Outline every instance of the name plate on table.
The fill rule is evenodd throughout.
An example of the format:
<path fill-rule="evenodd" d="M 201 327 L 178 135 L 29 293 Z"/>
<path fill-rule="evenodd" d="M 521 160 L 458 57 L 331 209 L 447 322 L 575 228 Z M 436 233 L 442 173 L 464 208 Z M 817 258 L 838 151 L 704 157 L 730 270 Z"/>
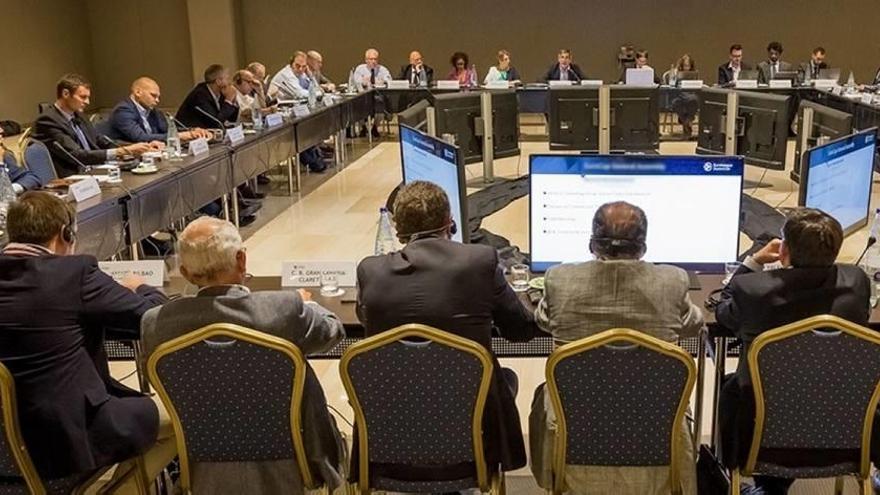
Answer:
<path fill-rule="evenodd" d="M 460 86 L 459 81 L 455 80 L 438 80 L 437 83 L 437 89 L 454 90 L 459 90 Z"/>
<path fill-rule="evenodd" d="M 563 80 L 549 80 L 548 83 L 549 87 L 553 87 L 570 86 L 573 84 L 573 81 Z"/>
<path fill-rule="evenodd" d="M 295 118 L 301 118 L 310 115 L 310 110 L 307 105 L 303 104 L 297 104 L 292 107 L 293 115 L 294 113 Z"/>
<path fill-rule="evenodd" d="M 410 84 L 408 80 L 393 80 L 389 82 L 388 87 L 390 89 L 409 89 Z"/>
<path fill-rule="evenodd" d="M 497 81 L 492 81 L 485 84 L 484 87 L 487 89 L 497 90 L 501 89 L 505 90 L 509 88 L 509 82 L 504 80 L 499 80 Z"/>
<path fill-rule="evenodd" d="M 865 93 L 861 95 L 861 101 L 863 104 L 867 104 L 869 105 L 873 103 L 874 96 L 869 93 Z"/>
<path fill-rule="evenodd" d="M 321 275 L 328 273 L 337 275 L 339 287 L 352 287 L 356 285 L 356 263 L 345 261 L 312 261 L 304 262 L 290 261 L 282 263 L 282 274 L 281 279 L 282 287 L 317 287 L 321 285 Z"/>
<path fill-rule="evenodd" d="M 283 116 L 279 113 L 270 113 L 265 118 L 265 123 L 267 127 L 271 128 L 279 126 L 283 124 Z"/>
<path fill-rule="evenodd" d="M 69 190 L 70 193 L 77 203 L 101 194 L 101 190 L 97 179 L 93 177 L 89 176 L 70 185 Z"/>
<path fill-rule="evenodd" d="M 734 87 L 740 89 L 758 89 L 758 80 L 736 80 Z"/>
<path fill-rule="evenodd" d="M 107 261 L 99 262 L 99 269 L 111 277 L 118 282 L 130 275 L 136 275 L 144 278 L 146 284 L 152 287 L 162 288 L 164 281 L 165 266 L 163 260 L 144 260 L 142 261 L 121 261 L 111 262 Z"/>
<path fill-rule="evenodd" d="M 815 89 L 832 89 L 836 87 L 838 83 L 836 79 L 814 79 L 813 82 Z"/>
<path fill-rule="evenodd" d="M 769 80 L 769 88 L 784 89 L 792 88 L 792 81 L 789 79 L 785 79 L 781 80 Z"/>
<path fill-rule="evenodd" d="M 205 138 L 200 138 L 190 141 L 189 146 L 190 151 L 193 156 L 197 156 L 208 152 L 209 150 L 208 140 Z"/>
<path fill-rule="evenodd" d="M 241 124 L 227 130 L 227 137 L 231 145 L 235 145 L 243 141 L 245 136 L 243 128 Z"/>
<path fill-rule="evenodd" d="M 328 107 L 333 105 L 334 101 L 333 97 L 329 95 L 325 95 L 322 100 L 322 102 L 323 106 Z"/>
<path fill-rule="evenodd" d="M 604 84 L 603 80 L 583 80 L 579 83 L 583 86 L 592 87 L 600 87 Z"/>
<path fill-rule="evenodd" d="M 681 80 L 680 83 L 680 88 L 685 89 L 701 89 L 704 84 L 704 80 Z"/>

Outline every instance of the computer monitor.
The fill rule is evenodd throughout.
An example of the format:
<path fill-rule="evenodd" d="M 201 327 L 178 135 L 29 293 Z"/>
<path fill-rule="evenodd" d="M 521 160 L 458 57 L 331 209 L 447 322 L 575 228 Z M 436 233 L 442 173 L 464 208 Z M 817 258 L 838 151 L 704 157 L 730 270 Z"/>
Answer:
<path fill-rule="evenodd" d="M 759 71 L 754 69 L 742 69 L 739 75 L 738 80 L 759 80 Z"/>
<path fill-rule="evenodd" d="M 797 129 L 799 135 L 796 141 L 796 151 L 794 159 L 794 167 L 790 177 L 795 181 L 799 181 L 803 155 L 806 150 L 802 148 L 802 138 L 805 132 L 807 136 L 807 149 L 815 147 L 819 141 L 823 142 L 833 140 L 851 134 L 853 130 L 853 118 L 851 114 L 809 101 L 801 100 L 798 111 Z M 804 111 L 807 107 L 813 110 L 812 129 L 805 129 L 804 120 Z"/>
<path fill-rule="evenodd" d="M 599 127 L 599 89 L 595 87 L 572 86 L 570 87 L 550 87 L 549 92 L 549 132 L 550 150 L 571 150 L 598 151 Z"/>
<path fill-rule="evenodd" d="M 495 158 L 503 158 L 520 155 L 521 151 L 519 145 L 519 103 L 516 90 L 492 90 L 493 126 L 493 154 Z"/>
<path fill-rule="evenodd" d="M 776 80 L 788 80 L 792 82 L 792 85 L 796 85 L 798 80 L 798 71 L 779 71 L 774 74 L 773 79 Z"/>
<path fill-rule="evenodd" d="M 700 80 L 700 75 L 699 71 L 694 70 L 692 71 L 677 71 L 677 81 L 686 80 Z"/>
<path fill-rule="evenodd" d="M 479 92 L 461 92 L 434 96 L 436 133 L 439 137 L 447 133 L 455 135 L 456 143 L 462 150 L 465 164 L 475 163 L 483 160 L 483 130 L 481 97 Z M 516 90 L 492 91 L 493 123 L 493 144 L 494 156 L 500 158 L 518 155 L 520 151 L 519 146 L 519 114 Z"/>
<path fill-rule="evenodd" d="M 558 155 L 540 154 L 530 156 L 530 246 L 532 271 L 541 272 L 558 263 L 585 261 L 592 258 L 588 248 L 592 230 L 592 219 L 599 206 L 608 202 L 624 200 L 642 208 L 646 212 L 648 227 L 646 261 L 673 264 L 693 271 L 722 272 L 725 263 L 737 260 L 739 249 L 743 164 L 742 157 L 718 157 L 639 155 Z"/>
<path fill-rule="evenodd" d="M 723 154 L 725 150 L 725 129 L 727 110 L 727 96 L 733 90 L 710 88 L 704 88 L 699 91 L 699 100 L 700 104 L 699 113 L 699 125 L 696 150 L 697 154 Z"/>
<path fill-rule="evenodd" d="M 398 123 L 403 124 L 409 127 L 425 132 L 427 132 L 427 109 L 430 105 L 430 103 L 426 98 L 425 100 L 421 100 L 407 108 L 403 111 L 397 114 Z"/>
<path fill-rule="evenodd" d="M 452 239 L 461 242 L 469 242 L 466 188 L 464 166 L 460 148 L 456 146 L 405 125 L 399 125 L 403 183 L 408 183 L 419 180 L 435 183 L 445 191 L 449 199 L 451 215 L 457 226 L 457 230 Z"/>
<path fill-rule="evenodd" d="M 869 219 L 874 155 L 877 144 L 877 127 L 849 135 L 823 145 L 808 150 L 805 155 L 806 165 L 802 171 L 799 202 L 800 206 L 819 209 L 839 220 L 846 236 L 868 224 Z"/>
<path fill-rule="evenodd" d="M 819 77 L 816 79 L 827 80 L 833 80 L 839 82 L 841 73 L 841 68 L 826 68 L 819 70 Z"/>
<path fill-rule="evenodd" d="M 638 87 L 617 85 L 611 86 L 610 99 L 611 114 L 610 119 L 610 144 L 612 152 L 656 152 L 659 148 L 659 87 Z"/>

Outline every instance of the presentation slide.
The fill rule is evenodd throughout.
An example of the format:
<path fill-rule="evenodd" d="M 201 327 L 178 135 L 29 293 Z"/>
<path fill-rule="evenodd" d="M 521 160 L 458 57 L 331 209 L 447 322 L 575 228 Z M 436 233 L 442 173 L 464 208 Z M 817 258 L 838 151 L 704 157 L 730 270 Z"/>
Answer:
<path fill-rule="evenodd" d="M 551 266 L 563 262 L 587 261 L 592 258 L 589 248 L 593 216 L 601 204 L 616 201 L 626 201 L 642 208 L 647 215 L 648 227 L 646 261 L 674 264 L 692 270 L 715 271 L 722 269 L 725 262 L 735 261 L 738 255 L 742 173 L 742 160 L 737 158 L 713 157 L 708 162 L 706 157 L 594 157 L 540 155 L 531 158 L 530 236 L 533 271 L 544 271 Z"/>
<path fill-rule="evenodd" d="M 874 155 L 876 139 L 873 131 L 867 134 L 858 134 L 846 139 L 815 148 L 809 152 L 809 165 L 804 206 L 822 210 L 839 221 L 845 232 L 853 227 L 863 225 L 869 214 Z"/>
<path fill-rule="evenodd" d="M 431 182 L 440 186 L 446 193 L 449 199 L 452 217 L 458 228 L 452 239 L 459 242 L 463 242 L 463 233 L 468 227 L 467 221 L 463 221 L 464 212 L 462 203 L 463 181 L 458 163 L 458 149 L 431 136 L 400 126 L 400 136 L 403 171 L 403 179 L 406 184 L 418 180 Z"/>

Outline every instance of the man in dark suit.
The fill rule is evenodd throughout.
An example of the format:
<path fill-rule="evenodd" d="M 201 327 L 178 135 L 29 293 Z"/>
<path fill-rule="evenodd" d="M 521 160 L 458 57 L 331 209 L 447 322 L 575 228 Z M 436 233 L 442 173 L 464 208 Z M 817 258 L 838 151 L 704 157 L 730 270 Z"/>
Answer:
<path fill-rule="evenodd" d="M 157 110 L 161 95 L 159 86 L 153 79 L 146 77 L 140 77 L 132 83 L 130 97 L 117 104 L 110 117 L 110 134 L 113 138 L 135 143 L 156 141 L 164 143 L 167 138 L 167 127 L 166 116 Z M 200 137 L 210 137 L 210 133 L 200 128 L 180 131 L 179 136 L 180 140 L 185 142 Z"/>
<path fill-rule="evenodd" d="M 759 63 L 758 66 L 759 75 L 758 80 L 759 84 L 769 84 L 769 81 L 773 80 L 778 73 L 783 72 L 790 72 L 794 70 L 792 64 L 781 60 L 781 56 L 783 52 L 783 46 L 778 41 L 774 41 L 768 44 L 767 49 L 768 59 Z"/>
<path fill-rule="evenodd" d="M 742 356 L 746 356 L 751 342 L 762 332 L 812 316 L 831 314 L 861 325 L 867 325 L 870 309 L 869 302 L 871 283 L 861 269 L 852 265 L 834 264 L 844 237 L 838 221 L 817 209 L 800 209 L 790 215 L 782 229 L 783 240 L 773 240 L 745 261 L 722 292 L 722 300 L 716 308 L 716 321 L 743 342 Z M 753 434 L 754 402 L 746 359 L 740 359 L 737 371 L 726 379 L 721 392 L 719 408 L 719 422 L 721 434 L 722 460 L 728 467 L 743 466 Z M 794 480 L 756 476 L 756 493 L 784 494 Z M 780 262 L 785 269 L 763 271 L 764 264 Z M 836 462 L 830 453 L 828 463 Z"/>
<path fill-rule="evenodd" d="M 111 328 L 121 336 L 136 340 L 140 334 L 140 319 L 147 310 L 166 301 L 162 293 L 143 284 L 139 277 L 130 277 L 120 285 L 99 269 L 95 257 L 74 254 L 76 238 L 75 212 L 72 207 L 54 195 L 41 192 L 27 192 L 9 207 L 7 227 L 10 242 L 0 255 L 0 361 L 10 369 L 15 381 L 21 427 L 25 443 L 41 476 L 53 478 L 86 472 L 138 456 L 156 446 L 160 423 L 159 410 L 152 399 L 120 384 L 110 377 L 104 346 L 104 328 Z"/>
<path fill-rule="evenodd" d="M 412 51 L 409 56 L 409 64 L 402 67 L 397 79 L 409 81 L 411 86 L 430 86 L 433 81 L 434 72 L 433 68 L 423 63 L 422 54 L 418 51 Z"/>
<path fill-rule="evenodd" d="M 103 164 L 109 160 L 138 156 L 157 147 L 148 143 L 138 143 L 119 147 L 106 137 L 97 133 L 89 121 L 82 113 L 90 102 L 90 85 L 82 76 L 75 74 L 65 74 L 58 82 L 56 88 L 56 102 L 45 110 L 36 120 L 33 137 L 43 142 L 52 156 L 58 175 L 64 177 L 80 173 L 80 163 L 87 165 Z"/>
<path fill-rule="evenodd" d="M 825 60 L 826 50 L 821 46 L 813 49 L 810 60 L 799 65 L 798 72 L 798 79 L 800 84 L 804 84 L 808 80 L 813 80 L 819 78 L 819 72 L 823 69 L 829 68 L 829 66 Z"/>
<path fill-rule="evenodd" d="M 739 44 L 732 44 L 729 50 L 729 61 L 720 65 L 718 69 L 718 85 L 723 87 L 732 86 L 739 77 L 742 70 L 751 70 L 751 66 L 743 61 L 743 47 Z"/>
<path fill-rule="evenodd" d="M 39 189 L 44 186 L 43 181 L 37 175 L 25 168 L 19 166 L 11 151 L 6 148 L 4 144 L 0 141 L 0 154 L 2 154 L 2 161 L 6 168 L 9 178 L 12 183 L 13 189 L 16 194 L 20 194 L 25 191 Z M 3 131 L 0 127 L 0 140 L 3 137 Z"/>
<path fill-rule="evenodd" d="M 439 186 L 428 182 L 416 181 L 403 187 L 395 198 L 393 215 L 399 238 L 408 245 L 400 251 L 386 255 L 364 258 L 357 269 L 358 291 L 357 314 L 368 335 L 374 335 L 406 323 L 422 323 L 476 341 L 490 351 L 493 326 L 497 327 L 502 337 L 514 341 L 528 341 L 537 331 L 532 314 L 524 307 L 506 281 L 493 248 L 481 245 L 465 245 L 449 239 L 455 228 L 447 196 Z M 523 467 L 526 461 L 524 444 L 515 401 L 516 377 L 511 370 L 502 370 L 496 360 L 495 371 L 486 410 L 484 438 L 488 465 L 501 465 L 504 471 Z M 432 471 L 438 479 L 448 479 L 442 466 Z"/>
<path fill-rule="evenodd" d="M 142 342 L 145 360 L 161 344 L 208 325 L 218 323 L 232 323 L 286 339 L 300 348 L 305 355 L 326 351 L 334 347 L 345 335 L 342 324 L 336 316 L 311 300 L 307 291 L 262 291 L 252 293 L 244 284 L 247 273 L 247 259 L 238 230 L 228 221 L 202 216 L 188 225 L 181 234 L 178 247 L 182 276 L 200 288 L 196 296 L 181 298 L 147 312 L 143 318 Z M 254 494 L 297 493 L 302 484 L 293 458 L 271 462 L 235 463 L 201 463 L 193 472 L 194 493 L 249 493 Z M 312 472 L 332 489 L 343 483 L 344 445 L 333 418 L 329 413 L 323 391 L 310 365 L 307 370 L 303 401 L 303 417 L 309 419 L 303 431 L 305 447 Z"/>
<path fill-rule="evenodd" d="M 551 66 L 547 71 L 542 78 L 542 82 L 557 81 L 571 81 L 578 83 L 587 77 L 577 64 L 572 62 L 572 57 L 570 49 L 560 49 L 557 56 L 557 63 Z"/>
<path fill-rule="evenodd" d="M 176 115 L 177 119 L 188 127 L 200 127 L 208 129 L 218 128 L 227 122 L 236 122 L 239 110 L 236 100 L 236 89 L 231 83 L 231 77 L 227 69 L 221 65 L 213 64 L 204 71 L 204 82 L 200 83 L 194 87 L 181 104 Z"/>

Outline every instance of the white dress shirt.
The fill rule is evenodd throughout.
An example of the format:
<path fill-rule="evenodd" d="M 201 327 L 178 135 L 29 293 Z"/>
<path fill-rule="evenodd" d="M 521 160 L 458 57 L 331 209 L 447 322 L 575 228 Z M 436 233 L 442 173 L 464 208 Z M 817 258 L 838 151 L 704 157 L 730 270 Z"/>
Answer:
<path fill-rule="evenodd" d="M 269 86 L 268 94 L 279 99 L 288 99 L 307 98 L 309 94 L 307 85 L 303 85 L 302 81 L 294 72 L 291 66 L 287 65 L 279 71 L 272 79 Z"/>
<path fill-rule="evenodd" d="M 357 66 L 354 70 L 352 75 L 353 81 L 349 81 L 354 83 L 358 89 L 370 89 L 371 70 L 365 63 Z M 388 69 L 381 65 L 377 65 L 373 70 L 375 73 L 374 81 L 376 86 L 384 86 L 393 79 L 391 74 Z"/>

